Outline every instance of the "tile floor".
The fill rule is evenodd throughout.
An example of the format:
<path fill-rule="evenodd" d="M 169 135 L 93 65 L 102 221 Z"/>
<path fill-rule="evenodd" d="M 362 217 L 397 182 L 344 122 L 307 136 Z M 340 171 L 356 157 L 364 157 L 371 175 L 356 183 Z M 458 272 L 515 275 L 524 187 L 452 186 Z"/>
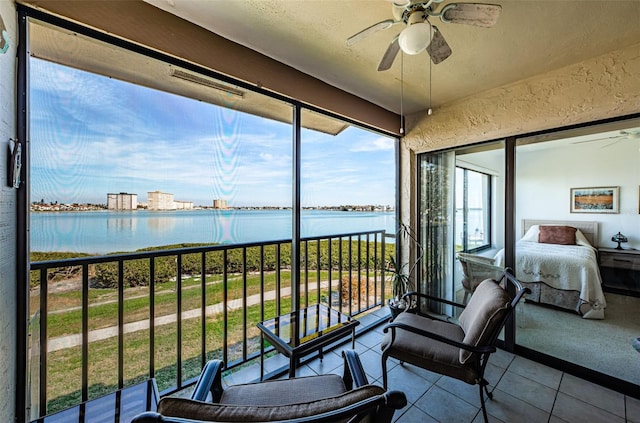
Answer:
<path fill-rule="evenodd" d="M 548 422 L 552 423 L 569 422 L 628 422 L 640 423 L 640 400 L 630 397 L 521 357 L 500 350 L 490 358 L 485 376 L 492 386 L 497 383 L 493 400 L 486 401 L 490 422 Z M 477 387 L 409 365 L 402 365 L 390 358 L 388 362 L 389 372 L 389 389 L 402 390 L 410 403 L 404 408 L 396 412 L 394 418 L 397 423 L 464 422 L 483 422 Z M 371 383 L 382 385 L 381 356 L 379 344 L 383 336 L 382 325 L 357 337 L 355 347 Z M 298 368 L 297 376 L 331 373 L 342 374 L 341 349 L 352 347 L 349 342 L 324 355 L 323 360 L 315 359 Z M 259 367 L 254 366 L 224 378 L 227 384 L 241 383 L 254 379 Z M 281 355 L 265 360 L 265 372 L 288 363 Z"/>

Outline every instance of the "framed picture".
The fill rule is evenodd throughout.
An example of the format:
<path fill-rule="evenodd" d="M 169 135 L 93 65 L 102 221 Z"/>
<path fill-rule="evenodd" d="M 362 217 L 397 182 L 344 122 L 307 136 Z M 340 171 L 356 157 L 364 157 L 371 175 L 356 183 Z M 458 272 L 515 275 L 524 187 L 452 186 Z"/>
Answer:
<path fill-rule="evenodd" d="M 619 187 L 587 187 L 585 188 L 571 188 L 571 196 L 570 213 L 619 213 Z"/>

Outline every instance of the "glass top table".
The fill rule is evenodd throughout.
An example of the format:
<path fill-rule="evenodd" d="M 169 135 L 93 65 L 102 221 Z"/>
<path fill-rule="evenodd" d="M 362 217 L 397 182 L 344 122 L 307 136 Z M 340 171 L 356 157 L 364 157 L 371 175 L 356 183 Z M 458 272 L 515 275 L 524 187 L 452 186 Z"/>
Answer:
<path fill-rule="evenodd" d="M 351 334 L 352 340 L 352 348 L 355 348 L 355 328 L 360 322 L 323 304 L 317 304 L 264 321 L 257 324 L 262 336 L 267 338 L 277 351 L 290 359 L 289 377 L 294 377 L 299 358 L 311 352 L 318 350 L 322 359 L 322 348 L 341 338 Z M 264 351 L 262 346 L 261 351 L 261 380 L 264 373 Z"/>

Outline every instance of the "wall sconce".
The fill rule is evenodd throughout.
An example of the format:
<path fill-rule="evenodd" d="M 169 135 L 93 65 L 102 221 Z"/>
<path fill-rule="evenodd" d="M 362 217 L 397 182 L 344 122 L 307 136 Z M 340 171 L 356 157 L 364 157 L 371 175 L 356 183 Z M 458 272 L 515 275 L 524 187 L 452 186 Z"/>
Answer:
<path fill-rule="evenodd" d="M 611 240 L 618 243 L 616 249 L 620 250 L 624 249 L 621 247 L 621 243 L 625 243 L 628 242 L 628 238 L 619 232 L 616 235 L 612 236 Z"/>

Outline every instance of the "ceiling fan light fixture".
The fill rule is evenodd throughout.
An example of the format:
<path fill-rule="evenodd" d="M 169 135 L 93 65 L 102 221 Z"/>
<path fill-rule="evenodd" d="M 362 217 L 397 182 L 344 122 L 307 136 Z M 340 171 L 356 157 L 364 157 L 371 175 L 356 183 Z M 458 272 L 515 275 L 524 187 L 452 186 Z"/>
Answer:
<path fill-rule="evenodd" d="M 403 52 L 410 55 L 415 55 L 426 49 L 429 45 L 433 36 L 434 31 L 432 27 L 427 21 L 412 24 L 405 28 L 400 34 L 398 40 L 399 45 Z"/>

